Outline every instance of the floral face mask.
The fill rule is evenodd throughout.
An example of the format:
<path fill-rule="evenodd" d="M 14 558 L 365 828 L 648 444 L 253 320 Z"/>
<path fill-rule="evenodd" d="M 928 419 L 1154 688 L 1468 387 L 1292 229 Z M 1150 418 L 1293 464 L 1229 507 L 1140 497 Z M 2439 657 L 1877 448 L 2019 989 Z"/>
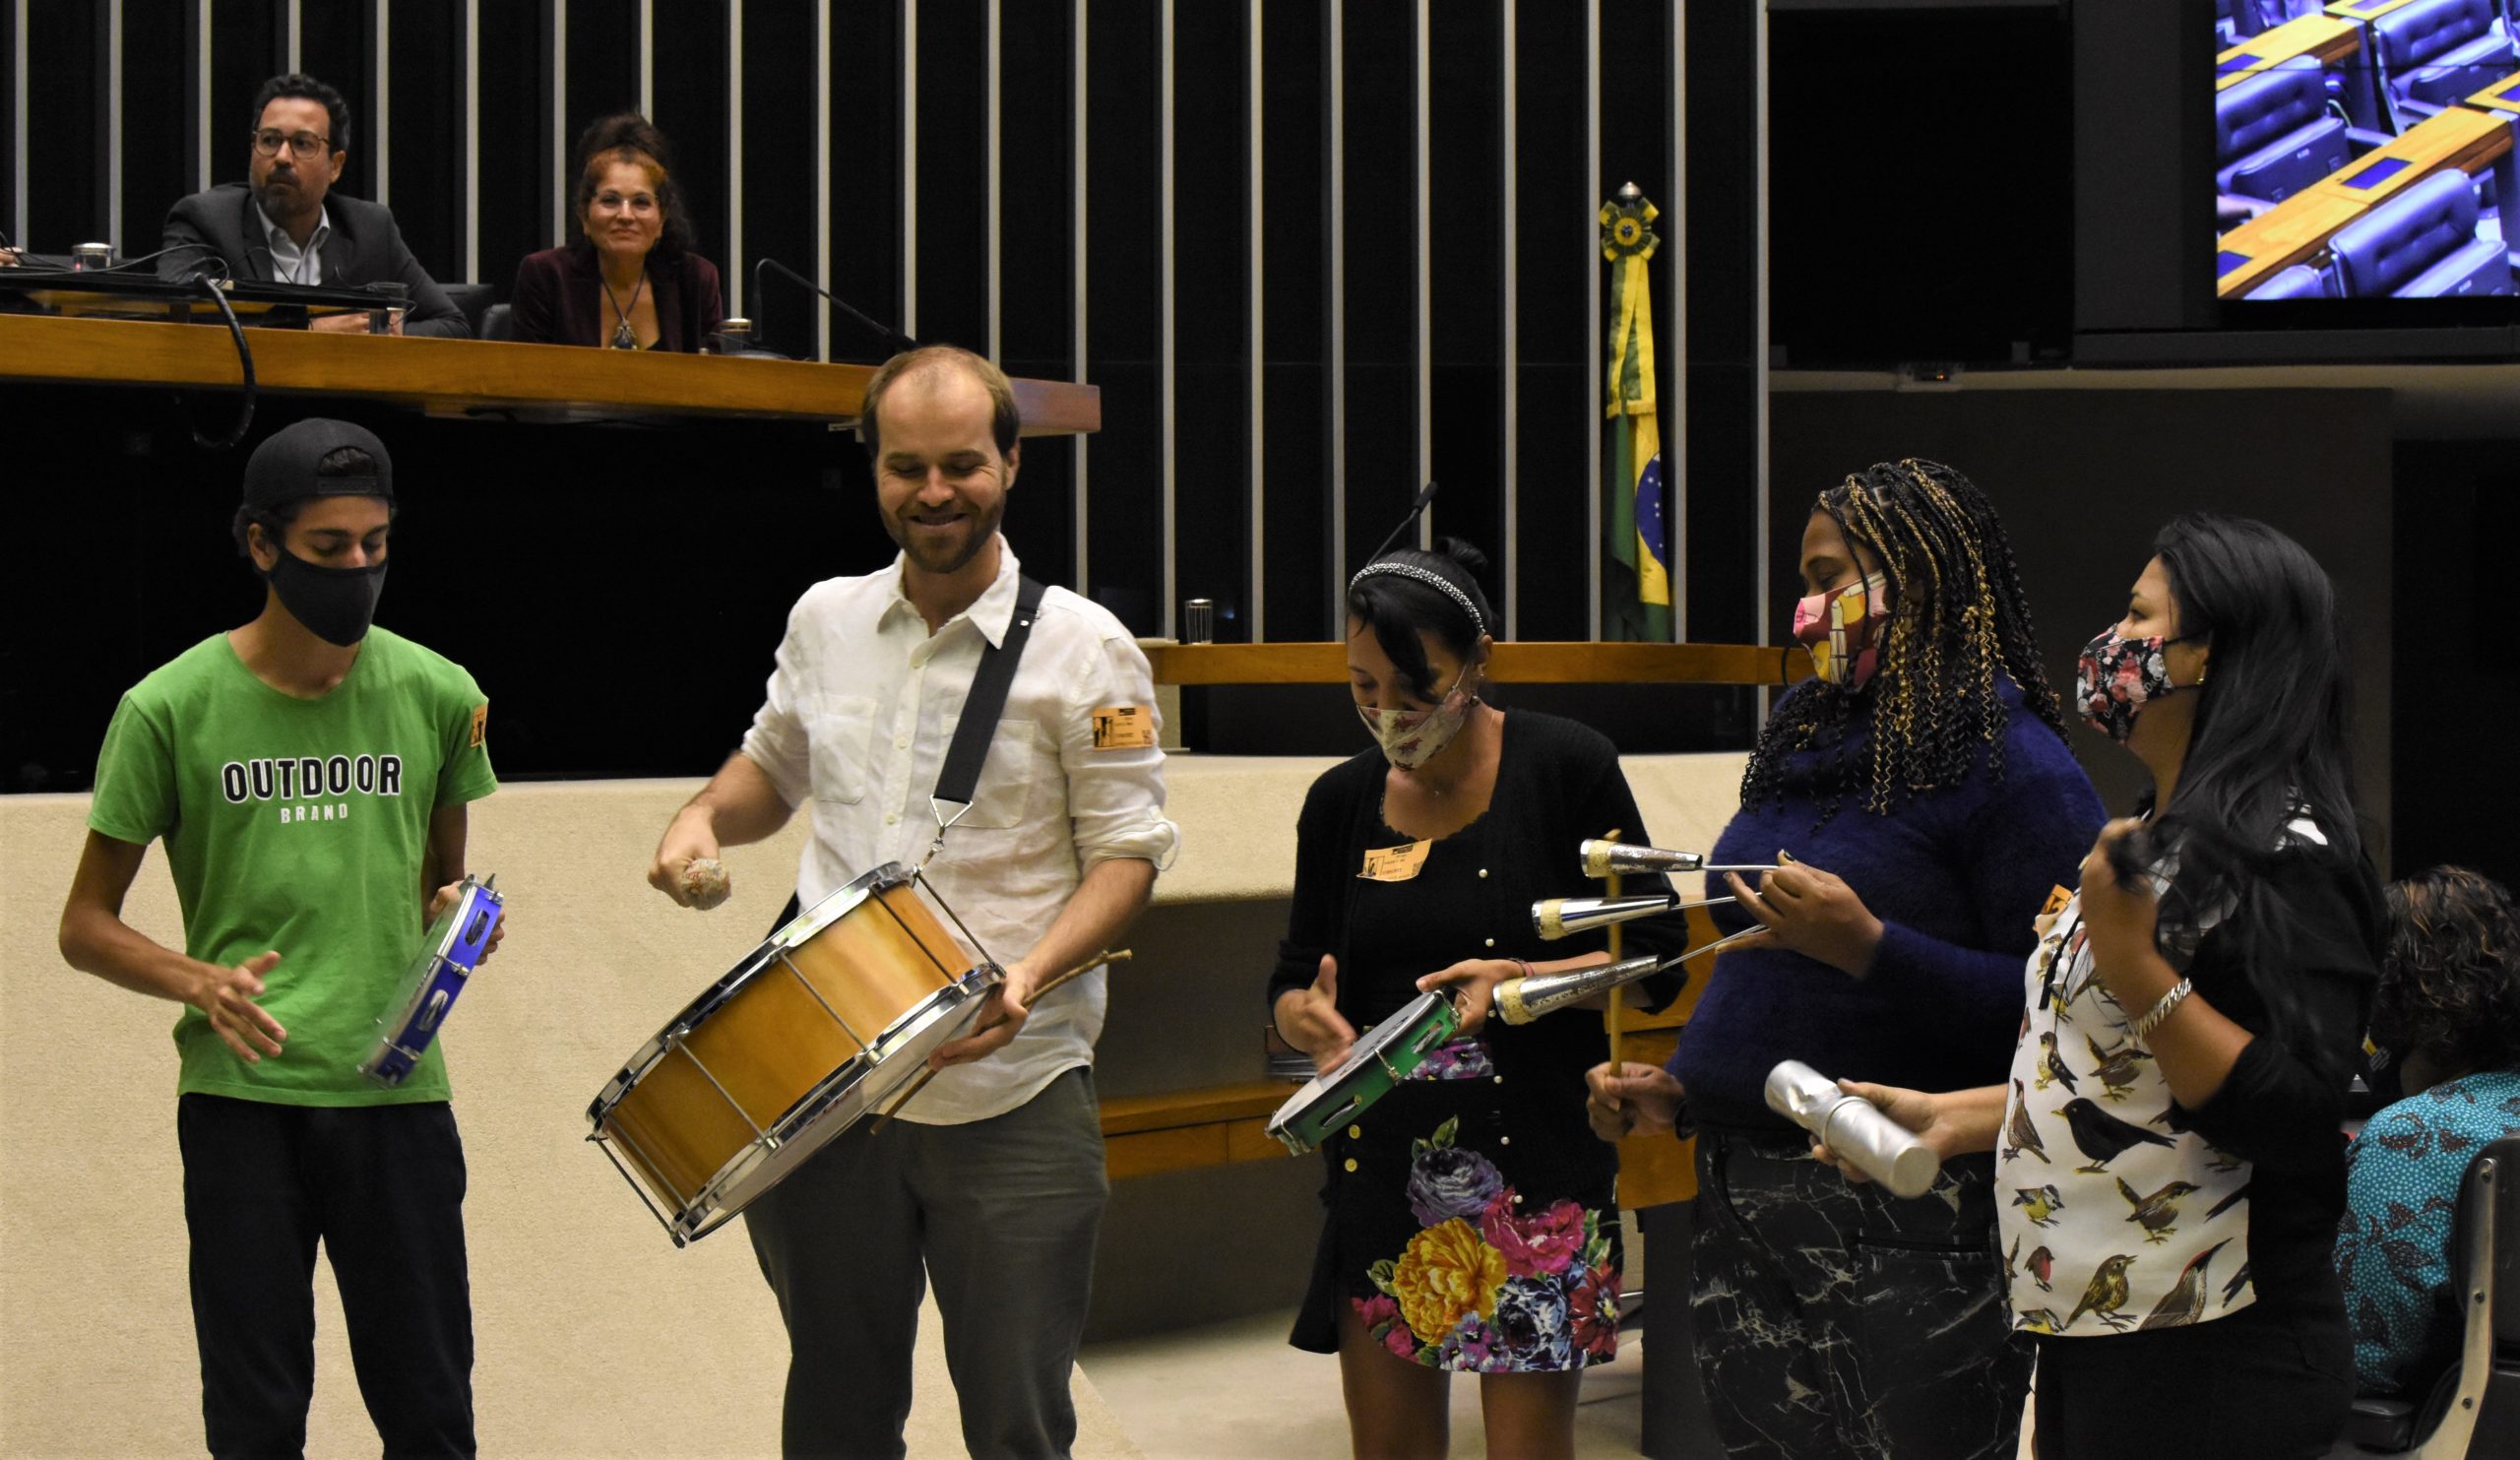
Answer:
<path fill-rule="evenodd" d="M 2172 683 L 2165 649 L 2202 635 L 2128 639 L 2111 627 L 2090 642 L 2079 657 L 2075 702 L 2087 724 L 2121 744 L 2130 736 L 2136 718 L 2145 704 L 2183 687 Z"/>
<path fill-rule="evenodd" d="M 1844 587 L 1824 594 L 1806 596 L 1797 602 L 1793 620 L 1793 635 L 1810 650 L 1817 676 L 1824 681 L 1859 689 L 1877 668 L 1879 625 L 1887 618 L 1890 608 L 1887 576 L 1877 571 Z"/>
<path fill-rule="evenodd" d="M 1391 711 L 1363 705 L 1356 706 L 1357 713 L 1391 764 L 1403 769 L 1416 769 L 1440 751 L 1458 732 L 1479 701 L 1476 694 L 1468 691 L 1469 666 L 1465 666 L 1454 685 L 1432 709 L 1418 711 Z"/>

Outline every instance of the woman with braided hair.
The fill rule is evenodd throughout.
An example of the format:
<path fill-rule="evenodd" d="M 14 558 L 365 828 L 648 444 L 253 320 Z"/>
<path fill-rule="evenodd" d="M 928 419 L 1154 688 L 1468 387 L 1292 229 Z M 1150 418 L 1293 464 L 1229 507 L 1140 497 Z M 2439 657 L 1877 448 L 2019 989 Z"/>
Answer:
<path fill-rule="evenodd" d="M 2021 969 L 2050 891 L 2068 884 L 2104 818 L 2100 800 L 2064 744 L 2058 699 L 2046 680 L 2010 546 L 1990 503 L 1963 474 L 1933 462 L 1874 464 L 1819 495 L 1803 532 L 1796 637 L 1810 647 L 1818 676 L 1790 692 L 1765 725 L 1745 770 L 1741 806 L 1708 857 L 1716 863 L 1778 863 L 1754 883 L 1727 874 L 1738 905 L 1716 910 L 1725 931 L 1762 928 L 1723 955 L 1668 1068 L 1600 1065 L 1590 1073 L 1594 1129 L 1606 1139 L 1640 1130 L 1696 1128 L 1698 1186 L 1692 1277 L 1693 1331 L 1713 1417 L 1732 1456 L 1962 1459 L 2013 1455 L 2030 1366 L 2028 1349 L 2009 1340 L 1991 1153 L 1946 1163 L 1932 1191 L 1911 1200 L 1845 1182 L 1810 1160 L 1808 1138 L 1764 1105 L 1765 1077 L 1780 1060 L 1799 1059 L 1831 1075 L 1946 1091 L 2000 1079 L 2020 1015 Z"/>

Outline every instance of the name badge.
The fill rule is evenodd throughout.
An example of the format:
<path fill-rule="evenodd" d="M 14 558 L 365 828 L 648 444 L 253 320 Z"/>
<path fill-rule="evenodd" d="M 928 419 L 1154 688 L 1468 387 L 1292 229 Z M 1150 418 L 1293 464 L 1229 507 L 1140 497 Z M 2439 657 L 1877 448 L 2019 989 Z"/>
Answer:
<path fill-rule="evenodd" d="M 1099 750 L 1151 747 L 1158 743 L 1152 707 L 1132 705 L 1095 709 L 1092 713 L 1093 747 Z"/>
<path fill-rule="evenodd" d="M 1366 850 L 1360 874 L 1361 879 L 1389 882 L 1412 880 L 1419 875 L 1431 846 L 1431 841 L 1419 841 L 1400 846 Z"/>
<path fill-rule="evenodd" d="M 2053 885 L 2041 911 L 2034 920 L 2035 931 L 2043 939 L 2051 929 L 2057 917 L 2072 900 L 2073 892 L 2060 885 Z"/>

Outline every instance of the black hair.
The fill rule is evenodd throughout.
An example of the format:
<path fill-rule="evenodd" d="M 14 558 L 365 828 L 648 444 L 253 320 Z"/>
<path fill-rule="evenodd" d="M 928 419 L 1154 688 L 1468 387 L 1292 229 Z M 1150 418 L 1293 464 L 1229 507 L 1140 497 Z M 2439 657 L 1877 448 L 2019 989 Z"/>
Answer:
<path fill-rule="evenodd" d="M 284 547 L 285 533 L 311 494 L 268 507 L 240 504 L 231 522 L 231 533 L 238 554 L 251 559 L 249 526 L 260 526 L 276 547 Z M 320 478 L 375 476 L 377 470 L 373 456 L 356 446 L 342 446 L 326 453 L 318 462 L 314 475 Z M 398 504 L 388 498 L 389 523 L 399 512 Z"/>
<path fill-rule="evenodd" d="M 1813 511 L 1830 517 L 1846 540 L 1872 551 L 1887 582 L 1891 615 L 1880 628 L 1875 670 L 1861 687 L 1811 680 L 1792 690 L 1763 727 L 1743 774 L 1743 804 L 1784 798 L 1792 757 L 1804 750 L 1836 752 L 1816 758 L 1809 787 L 1823 824 L 1835 815 L 1847 791 L 1860 789 L 1862 809 L 1886 816 L 1906 798 L 1959 785 L 1984 761 L 1988 775 L 2001 780 L 2007 711 L 1999 693 L 1998 674 L 2011 678 L 2027 707 L 2063 739 L 2062 712 L 2038 654 L 2034 626 L 2009 540 L 1991 503 L 1964 474 L 1939 463 L 1911 459 L 1874 464 L 1818 494 Z M 1855 743 L 1849 727 L 1868 707 L 1869 732 Z"/>
<path fill-rule="evenodd" d="M 2452 1074 L 2520 1068 L 2520 916 L 2508 888 L 2462 866 L 2439 866 L 2385 887 L 2389 931 L 2370 1022 L 2371 1041 L 2395 1054 L 2401 1068 L 2407 1056 L 2422 1052 Z"/>
<path fill-rule="evenodd" d="M 697 246 L 687 205 L 677 182 L 669 143 L 643 114 L 619 113 L 598 119 L 583 131 L 577 143 L 578 177 L 572 191 L 572 215 L 583 229 L 583 219 L 598 190 L 598 164 L 610 160 L 617 154 L 627 154 L 625 160 L 652 162 L 655 175 L 653 183 L 663 219 L 654 252 L 662 260 L 674 261 Z"/>
<path fill-rule="evenodd" d="M 348 103 L 337 89 L 310 76 L 292 73 L 269 78 L 258 90 L 253 104 L 253 126 L 259 131 L 264 112 L 273 100 L 284 97 L 314 100 L 326 107 L 329 118 L 329 151 L 334 153 L 348 152 L 351 138 L 352 118 Z"/>
<path fill-rule="evenodd" d="M 2186 751 L 2167 806 L 2148 790 L 2138 804 L 2148 823 L 2110 846 L 2111 870 L 2129 884 L 2174 857 L 2176 871 L 2160 904 L 2162 946 L 2191 945 L 2211 927 L 2239 940 L 2237 958 L 2281 1034 L 2303 1034 L 2306 1022 L 2287 972 L 2293 920 L 2276 901 L 2269 878 L 2280 856 L 2304 855 L 2352 867 L 2362 859 L 2362 837 L 2352 796 L 2346 642 L 2332 582 L 2301 545 L 2261 521 L 2194 512 L 2172 520 L 2157 536 L 2153 548 L 2168 577 L 2176 637 L 2204 639 L 2208 653 L 2201 682 L 2180 691 L 2196 695 Z M 2306 814 L 2320 839 L 2297 837 L 2288 828 Z"/>
<path fill-rule="evenodd" d="M 1425 581 L 1403 573 L 1377 572 L 1353 580 L 1346 598 L 1347 612 L 1363 629 L 1370 629 L 1414 699 L 1430 702 L 1439 699 L 1450 687 L 1434 685 L 1421 635 L 1430 634 L 1450 654 L 1467 665 L 1476 657 L 1480 636 L 1494 634 L 1495 617 L 1477 577 L 1489 562 L 1481 551 L 1462 539 L 1439 539 L 1435 552 L 1407 548 L 1384 552 L 1374 563 L 1398 564 L 1433 574 L 1455 589 L 1473 605 L 1475 619 L 1452 595 Z"/>

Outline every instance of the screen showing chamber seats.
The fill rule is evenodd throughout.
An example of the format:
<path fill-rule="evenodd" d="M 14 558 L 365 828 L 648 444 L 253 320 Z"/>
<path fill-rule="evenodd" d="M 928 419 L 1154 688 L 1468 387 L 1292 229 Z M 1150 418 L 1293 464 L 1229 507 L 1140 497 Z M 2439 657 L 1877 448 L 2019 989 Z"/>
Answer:
<path fill-rule="evenodd" d="M 2270 300 L 2478 297 L 2520 293 L 2520 0 L 2215 0 L 2214 124 L 2218 296 L 2227 300 Z"/>

